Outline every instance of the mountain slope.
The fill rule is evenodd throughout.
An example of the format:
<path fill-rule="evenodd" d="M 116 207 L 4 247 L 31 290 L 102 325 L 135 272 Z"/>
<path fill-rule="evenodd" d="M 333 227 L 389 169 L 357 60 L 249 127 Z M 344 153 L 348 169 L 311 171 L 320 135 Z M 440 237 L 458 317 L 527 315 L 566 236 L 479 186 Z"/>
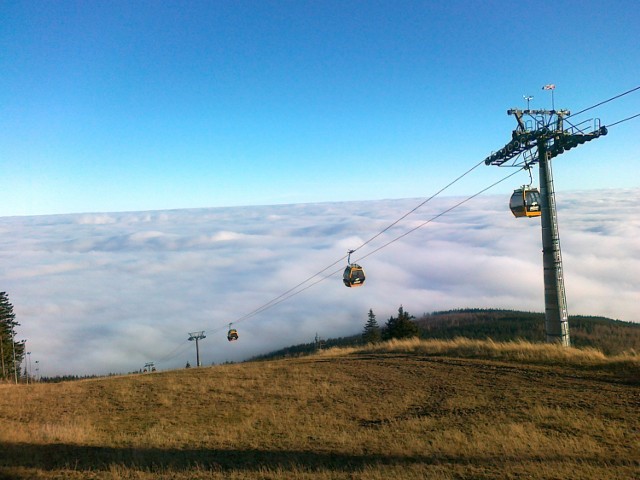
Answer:
<path fill-rule="evenodd" d="M 475 339 L 491 339 L 497 341 L 507 341 L 521 339 L 533 342 L 545 342 L 544 314 L 540 313 L 493 309 L 461 309 L 425 314 L 414 320 L 420 329 L 420 338 L 449 339 L 460 337 Z M 640 324 L 609 319 L 603 317 L 571 316 L 569 320 L 572 345 L 578 347 L 590 347 L 598 349 L 608 355 L 615 355 L 627 352 L 640 352 Z M 279 358 L 309 354 L 321 348 L 358 345 L 362 343 L 360 334 L 347 337 L 330 338 L 320 343 L 310 343 L 294 345 L 255 357 L 255 359 Z M 379 321 L 380 326 L 384 328 L 384 321 Z"/>
<path fill-rule="evenodd" d="M 179 370 L 168 372 L 48 384 L 0 386 L 0 478 L 25 479 L 29 478 L 172 479 L 201 479 L 298 478 L 302 479 L 395 478 L 489 479 L 518 478 L 635 478 L 640 472 L 640 450 L 635 439 L 640 428 L 638 379 L 633 376 L 639 360 L 610 361 L 593 353 L 551 346 L 520 345 L 516 361 L 456 356 L 465 346 L 428 341 L 423 343 L 397 342 L 378 350 L 332 351 L 310 357 Z M 505 348 L 489 342 L 475 344 L 489 350 Z M 430 348 L 445 348 L 437 355 L 423 353 Z M 539 363 L 540 352 L 545 354 L 546 363 Z"/>

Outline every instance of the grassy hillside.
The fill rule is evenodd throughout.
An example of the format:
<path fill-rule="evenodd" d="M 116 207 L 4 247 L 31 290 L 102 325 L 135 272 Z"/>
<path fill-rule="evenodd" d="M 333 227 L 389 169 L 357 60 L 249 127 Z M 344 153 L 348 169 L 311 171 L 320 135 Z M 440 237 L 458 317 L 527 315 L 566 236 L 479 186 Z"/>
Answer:
<path fill-rule="evenodd" d="M 543 313 L 490 309 L 462 309 L 425 314 L 414 320 L 420 330 L 420 336 L 424 339 L 453 339 L 459 337 L 474 339 L 491 339 L 495 341 L 510 341 L 520 339 L 535 343 L 545 342 L 545 317 Z M 585 316 L 571 316 L 569 320 L 572 345 L 576 347 L 589 347 L 597 349 L 608 355 L 616 355 L 628 352 L 640 352 L 640 323 L 624 322 L 603 317 Z M 257 357 L 254 360 L 282 358 L 313 353 L 318 349 L 314 342 L 286 347 Z M 323 348 L 353 346 L 361 344 L 361 334 L 348 337 L 330 338 L 323 343 Z M 379 319 L 380 327 L 384 327 L 385 320 Z"/>
<path fill-rule="evenodd" d="M 432 478 L 447 479 L 518 478 L 627 479 L 640 477 L 640 447 L 637 441 L 640 430 L 640 358 L 636 356 L 607 357 L 600 352 L 518 342 L 503 344 L 478 340 L 433 341 L 412 340 L 351 349 L 332 349 L 315 356 L 51 384 L 0 385 L 0 478 L 25 479 L 81 478 L 112 479 L 349 479 Z"/>
<path fill-rule="evenodd" d="M 423 337 L 445 339 L 459 337 L 483 339 L 490 338 L 497 341 L 504 341 L 522 339 L 534 342 L 545 342 L 545 315 L 541 313 L 501 310 L 466 309 L 453 311 L 439 312 L 423 316 L 415 321 L 421 329 Z M 581 347 L 591 347 L 599 349 L 606 354 L 613 355 L 631 351 L 640 352 L 640 323 L 624 322 L 603 317 L 587 316 L 569 316 L 569 323 L 572 346 Z"/>

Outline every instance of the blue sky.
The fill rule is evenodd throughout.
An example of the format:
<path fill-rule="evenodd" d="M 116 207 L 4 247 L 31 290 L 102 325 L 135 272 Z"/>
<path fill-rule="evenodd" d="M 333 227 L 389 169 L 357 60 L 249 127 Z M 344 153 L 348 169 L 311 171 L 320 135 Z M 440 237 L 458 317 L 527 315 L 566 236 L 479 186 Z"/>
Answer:
<path fill-rule="evenodd" d="M 523 95 L 534 95 L 531 108 L 550 108 L 550 95 L 540 87 L 554 82 L 556 106 L 577 111 L 640 85 L 640 9 L 636 0 L 607 2 L 395 1 L 260 1 L 183 2 L 7 1 L 0 3 L 0 163 L 3 181 L 0 196 L 0 216 L 82 212 L 100 212 L 420 197 L 427 197 L 506 142 L 516 122 L 505 114 L 508 107 L 525 106 Z M 609 135 L 554 160 L 557 190 L 638 187 L 640 118 L 612 128 Z M 607 125 L 640 112 L 640 91 L 589 112 Z M 473 194 L 507 173 L 501 168 L 483 167 L 466 183 L 459 184 L 449 192 L 458 195 Z M 492 193 L 509 195 L 510 184 Z"/>

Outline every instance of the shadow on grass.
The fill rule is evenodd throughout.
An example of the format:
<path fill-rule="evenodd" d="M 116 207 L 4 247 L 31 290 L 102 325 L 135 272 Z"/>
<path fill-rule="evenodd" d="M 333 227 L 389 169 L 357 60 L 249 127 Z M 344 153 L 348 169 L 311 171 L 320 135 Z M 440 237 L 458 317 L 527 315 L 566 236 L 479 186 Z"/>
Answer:
<path fill-rule="evenodd" d="M 395 467 L 426 466 L 468 467 L 485 468 L 489 472 L 503 472 L 516 464 L 520 469 L 524 463 L 532 463 L 531 468 L 536 469 L 535 464 L 554 462 L 565 463 L 565 468 L 574 468 L 576 464 L 608 469 L 612 472 L 617 468 L 622 474 L 614 478 L 628 478 L 625 473 L 636 471 L 640 463 L 626 458 L 607 458 L 585 457 L 567 458 L 563 456 L 553 456 L 542 458 L 536 455 L 522 457 L 486 455 L 481 457 L 450 455 L 425 455 L 355 454 L 286 450 L 281 451 L 252 449 L 238 450 L 133 448 L 98 447 L 63 444 L 37 445 L 9 443 L 0 443 L 0 480 L 12 480 L 32 478 L 30 470 L 50 472 L 55 476 L 66 470 L 93 478 L 97 472 L 107 472 L 115 466 L 131 470 L 162 474 L 168 472 L 188 474 L 194 470 L 216 472 L 223 475 L 240 472 L 251 475 L 258 472 L 271 471 L 280 473 L 289 471 L 328 472 L 354 474 L 373 466 L 388 466 Z"/>
<path fill-rule="evenodd" d="M 368 465 L 376 464 L 391 465 L 408 465 L 417 463 L 428 464 L 439 463 L 435 458 L 424 456 L 405 456 L 378 454 L 353 455 L 329 452 L 295 451 L 287 450 L 279 451 L 252 449 L 236 450 L 134 448 L 122 448 L 60 444 L 38 445 L 10 443 L 0 443 L 0 472 L 6 468 L 35 468 L 47 471 L 70 469 L 77 471 L 93 471 L 108 470 L 113 464 L 129 468 L 150 471 L 187 471 L 195 467 L 216 471 L 253 471 L 261 469 L 280 470 L 296 469 L 315 470 L 330 470 L 346 472 L 358 471 Z"/>

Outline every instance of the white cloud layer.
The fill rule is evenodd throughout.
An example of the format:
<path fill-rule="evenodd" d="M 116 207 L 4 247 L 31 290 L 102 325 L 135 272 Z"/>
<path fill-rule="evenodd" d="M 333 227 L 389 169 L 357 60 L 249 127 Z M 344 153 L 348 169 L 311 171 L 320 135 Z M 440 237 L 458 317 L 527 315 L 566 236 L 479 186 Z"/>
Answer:
<path fill-rule="evenodd" d="M 182 367 L 188 361 L 195 363 L 195 344 L 187 340 L 189 332 L 204 330 L 207 338 L 200 342 L 202 364 L 237 361 L 287 345 L 312 341 L 316 333 L 325 338 L 360 333 L 371 307 L 382 325 L 401 303 L 411 314 L 466 307 L 492 307 L 544 312 L 540 219 L 514 219 L 507 208 L 507 195 L 478 197 L 360 261 L 367 273 L 366 286 L 355 290 L 343 287 L 339 273 L 255 316 L 236 322 L 241 340 L 230 343 L 225 339 L 228 323 L 242 318 L 338 260 L 324 275 L 342 270 L 346 261 L 339 259 L 420 203 L 417 199 L 317 204 L 0 218 L 0 290 L 7 291 L 19 322 L 19 338 L 27 338 L 33 361 L 39 360 L 42 375 L 124 372 L 136 370 L 152 360 L 159 369 Z M 634 211 L 640 203 L 640 189 L 558 193 L 557 198 L 569 314 L 601 315 L 629 321 L 638 321 L 640 270 L 640 221 Z M 461 199 L 451 197 L 435 199 L 353 255 L 353 262 L 457 203 Z"/>

